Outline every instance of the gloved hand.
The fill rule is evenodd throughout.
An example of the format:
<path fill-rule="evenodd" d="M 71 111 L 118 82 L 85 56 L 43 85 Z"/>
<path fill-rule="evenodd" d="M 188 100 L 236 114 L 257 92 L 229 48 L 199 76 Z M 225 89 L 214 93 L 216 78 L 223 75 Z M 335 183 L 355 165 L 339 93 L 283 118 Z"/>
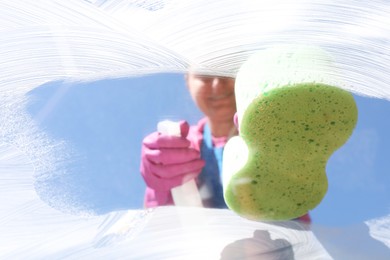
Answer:
<path fill-rule="evenodd" d="M 141 164 L 141 173 L 147 185 L 151 188 L 157 191 L 168 191 L 177 186 L 181 185 L 185 182 L 196 178 L 200 173 L 205 164 L 205 163 L 200 157 L 200 152 L 190 147 L 190 141 L 186 139 L 189 129 L 188 122 L 182 121 L 180 123 L 181 137 L 165 135 L 155 132 L 144 138 L 142 147 Z"/>

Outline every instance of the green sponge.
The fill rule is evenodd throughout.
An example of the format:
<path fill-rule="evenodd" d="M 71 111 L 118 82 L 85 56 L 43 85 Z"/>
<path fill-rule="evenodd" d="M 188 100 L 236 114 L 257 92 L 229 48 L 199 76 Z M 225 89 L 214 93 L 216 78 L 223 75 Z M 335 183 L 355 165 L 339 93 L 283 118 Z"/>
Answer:
<path fill-rule="evenodd" d="M 309 83 L 303 83 L 272 90 L 253 100 L 244 113 L 240 128 L 240 135 L 248 147 L 248 160 L 243 168 L 232 176 L 225 190 L 225 199 L 230 209 L 247 218 L 259 220 L 286 220 L 295 218 L 303 215 L 320 203 L 327 191 L 328 184 L 325 170 L 327 161 L 333 152 L 346 142 L 355 127 L 357 120 L 357 109 L 353 96 L 349 93 L 339 88 L 323 84 Z"/>
<path fill-rule="evenodd" d="M 223 163 L 223 183 L 225 200 L 229 208 L 244 217 L 257 220 L 287 220 L 300 217 L 318 205 L 326 194 L 328 185 L 325 169 L 329 157 L 348 140 L 353 131 L 357 121 L 357 108 L 352 94 L 340 87 L 342 77 L 329 54 L 316 46 L 284 45 L 255 53 L 243 65 L 237 75 L 235 90 L 239 128 L 239 136 L 230 139 L 224 148 Z"/>

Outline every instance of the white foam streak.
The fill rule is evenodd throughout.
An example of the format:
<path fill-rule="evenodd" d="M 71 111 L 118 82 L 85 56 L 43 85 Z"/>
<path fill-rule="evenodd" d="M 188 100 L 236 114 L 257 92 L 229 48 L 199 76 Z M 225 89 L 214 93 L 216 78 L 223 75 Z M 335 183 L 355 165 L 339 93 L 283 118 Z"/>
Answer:
<path fill-rule="evenodd" d="M 340 1 L 266 1 L 238 1 L 234 0 L 222 1 L 101 1 L 93 3 L 86 1 L 46 1 L 42 0 L 34 3 L 17 1 L 1 3 L 0 39 L 1 53 L 1 69 L 4 73 L 0 80 L 2 90 L 17 91 L 20 87 L 26 91 L 47 81 L 65 78 L 76 79 L 95 79 L 105 77 L 117 77 L 161 71 L 183 71 L 190 65 L 195 65 L 214 73 L 234 75 L 239 67 L 252 52 L 279 43 L 302 43 L 320 46 L 330 52 L 336 58 L 336 64 L 344 73 L 348 82 L 342 87 L 358 94 L 389 99 L 389 34 L 390 22 L 387 14 L 390 8 L 386 1 L 365 2 L 348 0 Z"/>
<path fill-rule="evenodd" d="M 390 249 L 390 215 L 382 217 L 373 219 L 365 222 L 365 223 L 369 228 L 369 232 L 372 237 L 383 243 Z"/>

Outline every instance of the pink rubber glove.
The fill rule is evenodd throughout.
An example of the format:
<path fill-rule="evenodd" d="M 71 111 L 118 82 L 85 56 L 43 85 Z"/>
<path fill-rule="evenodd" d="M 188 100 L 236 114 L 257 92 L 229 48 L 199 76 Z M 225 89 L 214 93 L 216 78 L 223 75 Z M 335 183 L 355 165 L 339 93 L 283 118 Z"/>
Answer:
<path fill-rule="evenodd" d="M 169 191 L 173 188 L 181 185 L 185 182 L 196 178 L 200 173 L 205 164 L 205 163 L 200 157 L 200 152 L 190 147 L 190 142 L 186 138 L 190 127 L 186 121 L 180 122 L 181 136 L 182 137 L 163 135 L 157 132 L 151 134 L 144 138 L 142 147 L 141 164 L 141 173 L 148 187 L 152 188 L 156 191 Z"/>

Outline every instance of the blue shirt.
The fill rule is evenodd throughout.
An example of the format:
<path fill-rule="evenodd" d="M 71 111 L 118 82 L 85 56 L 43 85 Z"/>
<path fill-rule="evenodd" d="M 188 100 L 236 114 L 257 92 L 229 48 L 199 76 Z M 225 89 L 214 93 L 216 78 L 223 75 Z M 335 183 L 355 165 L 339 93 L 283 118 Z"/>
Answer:
<path fill-rule="evenodd" d="M 212 139 L 211 131 L 207 123 L 205 124 L 203 132 L 203 140 L 201 146 L 201 158 L 205 161 L 205 165 L 200 174 L 198 178 L 199 184 L 199 188 L 203 202 L 203 206 L 210 208 L 227 208 L 223 195 L 223 190 L 221 178 L 222 170 L 222 161 L 223 147 L 214 147 Z"/>

